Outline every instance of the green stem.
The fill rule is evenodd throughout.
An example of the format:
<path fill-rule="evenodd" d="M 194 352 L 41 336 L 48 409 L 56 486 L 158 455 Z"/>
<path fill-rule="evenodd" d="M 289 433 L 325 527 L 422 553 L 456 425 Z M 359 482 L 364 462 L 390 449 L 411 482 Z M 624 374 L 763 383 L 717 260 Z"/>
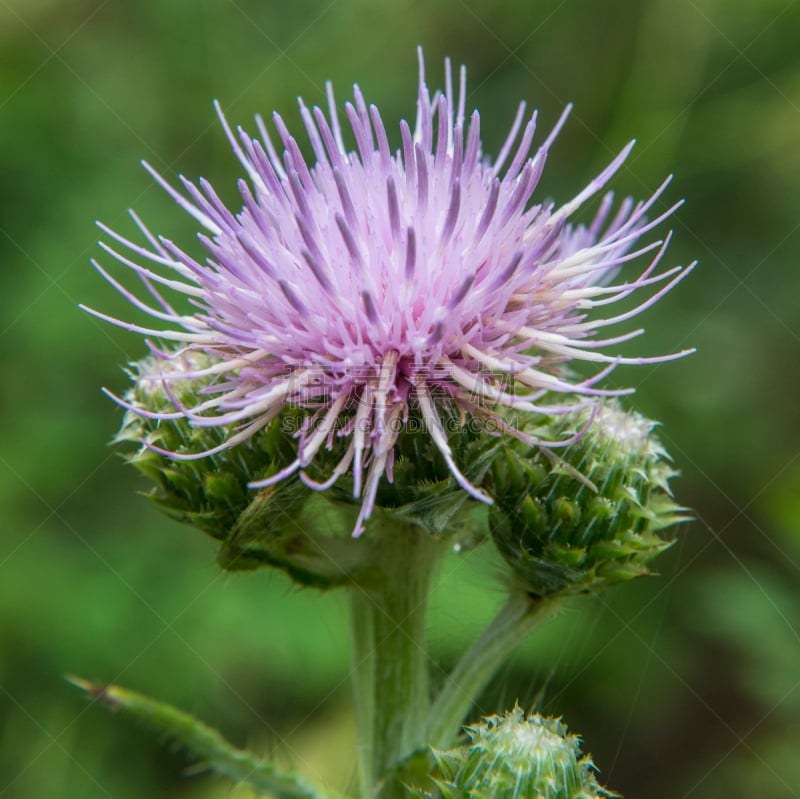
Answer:
<path fill-rule="evenodd" d="M 465 719 L 471 707 L 497 670 L 526 636 L 547 619 L 560 602 L 556 599 L 533 598 L 524 593 L 512 593 L 506 604 L 482 634 L 464 655 L 444 684 L 430 711 L 426 742 L 432 747 L 442 749 L 449 748 L 455 743 Z"/>
<path fill-rule="evenodd" d="M 441 545 L 426 532 L 412 526 L 384 526 L 374 532 L 380 572 L 377 578 L 367 586 L 357 584 L 351 588 L 353 652 L 353 681 L 356 717 L 359 740 L 359 773 L 362 799 L 394 799 L 403 795 L 402 786 L 387 775 L 396 763 L 423 745 L 429 699 L 429 661 L 425 639 L 427 601 L 432 577 L 441 552 Z"/>

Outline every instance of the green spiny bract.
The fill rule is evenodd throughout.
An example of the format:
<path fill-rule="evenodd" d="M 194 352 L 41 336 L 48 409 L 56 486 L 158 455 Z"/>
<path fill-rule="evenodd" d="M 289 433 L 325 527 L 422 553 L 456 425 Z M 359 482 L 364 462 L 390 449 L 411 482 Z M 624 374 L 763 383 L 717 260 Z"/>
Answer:
<path fill-rule="evenodd" d="M 485 528 L 485 506 L 471 500 L 467 493 L 457 484 L 440 451 L 431 439 L 417 408 L 413 405 L 393 447 L 394 458 L 391 480 L 383 479 L 378 488 L 375 506 L 377 515 L 392 517 L 398 522 L 419 525 L 432 535 L 457 537 L 462 544 L 473 545 L 487 536 L 478 529 Z M 475 485 L 481 485 L 503 441 L 484 430 L 478 418 L 461 418 L 455 401 L 442 400 L 438 404 L 438 411 L 456 462 L 460 465 L 466 478 Z M 348 474 L 325 493 L 336 503 L 356 509 L 362 501 L 353 497 L 353 478 Z M 313 475 L 317 468 L 322 476 L 329 465 L 321 458 L 321 466 L 314 465 L 309 471 Z"/>
<path fill-rule="evenodd" d="M 197 460 L 172 459 L 143 445 L 127 459 L 156 485 L 149 495 L 172 518 L 191 524 L 221 543 L 218 559 L 221 567 L 233 571 L 251 569 L 264 565 L 282 568 L 300 583 L 325 589 L 348 581 L 359 567 L 359 556 L 348 540 L 320 535 L 324 514 L 316 514 L 313 525 L 304 516 L 313 493 L 296 476 L 259 492 L 247 488 L 255 477 L 269 476 L 292 462 L 296 450 L 292 438 L 281 432 L 281 422 L 286 425 L 286 418 L 269 425 L 240 445 Z M 230 428 L 193 426 L 188 419 L 153 420 L 128 411 L 115 441 L 145 443 L 181 455 L 206 451 L 221 444 L 230 433 Z M 170 384 L 171 399 L 158 376 L 159 370 L 170 366 L 147 358 L 134 365 L 131 374 L 135 384 L 126 399 L 134 405 L 149 411 L 174 411 L 173 398 L 185 407 L 194 407 L 207 381 L 181 381 Z M 198 370 L 211 362 L 194 353 L 192 366 Z"/>
<path fill-rule="evenodd" d="M 196 527 L 221 543 L 218 561 L 223 568 L 233 571 L 268 566 L 280 568 L 301 584 L 325 589 L 363 578 L 370 571 L 372 542 L 368 528 L 365 541 L 353 541 L 350 536 L 361 501 L 353 498 L 353 476 L 345 473 L 333 487 L 323 492 L 313 491 L 295 474 L 265 489 L 253 490 L 247 484 L 273 475 L 293 462 L 297 456 L 296 433 L 311 414 L 306 408 L 287 407 L 275 420 L 237 446 L 194 460 L 174 459 L 148 448 L 141 442 L 182 456 L 214 449 L 233 433 L 230 427 L 193 425 L 187 417 L 155 420 L 128 410 L 115 442 L 141 445 L 127 459 L 156 485 L 149 495 L 171 517 Z M 454 481 L 446 464 L 418 418 L 405 424 L 394 447 L 393 483 L 382 479 L 376 500 L 375 517 L 390 516 L 404 523 L 420 526 L 435 536 L 457 536 L 463 548 L 482 539 L 473 515 L 476 505 Z M 131 367 L 134 384 L 126 399 L 131 405 L 149 412 L 175 411 L 175 401 L 187 409 L 198 406 L 209 379 L 171 381 L 168 393 L 161 377 L 162 370 L 169 372 L 171 362 L 146 358 Z M 468 478 L 478 483 L 483 479 L 498 448 L 498 439 L 467 425 L 458 425 L 454 409 L 447 421 L 451 445 Z M 331 450 L 323 449 L 306 471 L 311 479 L 324 481 L 342 457 L 344 443 L 334 435 Z M 213 361 L 193 352 L 191 368 L 199 370 Z"/>
<path fill-rule="evenodd" d="M 673 501 L 668 483 L 675 474 L 669 463 L 669 457 L 651 431 L 655 424 L 636 413 L 623 411 L 616 403 L 606 402 L 594 410 L 582 409 L 556 417 L 544 432 L 554 440 L 578 439 L 557 456 L 547 450 L 527 448 L 520 444 L 508 445 L 493 463 L 490 480 L 495 504 L 489 513 L 493 539 L 525 591 L 540 596 L 585 592 L 649 574 L 649 562 L 672 544 L 658 533 L 685 518 L 684 510 Z"/>
<path fill-rule="evenodd" d="M 568 734 L 567 727 L 559 719 L 544 717 L 538 714 L 526 715 L 518 706 L 504 715 L 487 717 L 482 723 L 466 728 L 469 739 L 463 746 L 444 752 L 436 752 L 436 758 L 442 777 L 436 782 L 443 799 L 596 799 L 615 796 L 602 788 L 596 781 L 596 771 L 590 757 L 581 753 L 579 736 Z"/>

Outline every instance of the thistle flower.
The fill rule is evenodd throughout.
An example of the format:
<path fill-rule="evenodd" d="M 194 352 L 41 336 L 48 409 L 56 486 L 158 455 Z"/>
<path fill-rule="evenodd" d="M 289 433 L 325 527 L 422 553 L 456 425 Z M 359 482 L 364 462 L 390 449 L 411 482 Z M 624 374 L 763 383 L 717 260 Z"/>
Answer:
<path fill-rule="evenodd" d="M 277 473 L 250 483 L 253 488 L 265 487 L 296 473 L 312 488 L 324 490 L 345 474 L 352 474 L 354 496 L 362 498 L 356 534 L 372 512 L 380 480 L 392 478 L 394 442 L 411 416 L 423 424 L 458 485 L 475 498 L 490 504 L 491 498 L 462 475 L 440 415 L 444 403 L 532 445 L 541 442 L 512 422 L 509 412 L 554 414 L 573 406 L 574 395 L 590 398 L 626 392 L 596 387 L 617 364 L 661 362 L 683 354 L 631 359 L 602 351 L 641 334 L 642 329 L 601 339 L 601 329 L 627 320 L 654 303 L 689 273 L 691 267 L 656 271 L 669 239 L 637 243 L 678 206 L 646 219 L 670 179 L 645 202 L 623 201 L 612 215 L 613 195 L 607 192 L 589 226 L 571 224 L 572 215 L 605 186 L 629 154 L 632 142 L 577 196 L 562 206 L 532 199 L 550 149 L 570 109 L 535 150 L 536 113 L 527 119 L 523 102 L 498 156 L 493 161 L 482 154 L 479 112 L 466 116 L 466 72 L 462 66 L 455 95 L 450 62 L 446 62 L 444 92 L 428 93 L 421 52 L 416 124 L 400 123 L 400 148 L 393 152 L 379 111 L 354 87 L 354 103 L 343 106 L 356 149 L 348 149 L 330 83 L 327 88 L 328 114 L 300 103 L 300 112 L 316 162 L 309 165 L 280 115 L 272 116 L 283 150 L 279 154 L 261 117 L 256 118 L 260 139 L 231 128 L 217 105 L 222 126 L 249 179 L 237 183 L 244 206 L 234 215 L 207 182 L 182 179 L 183 194 L 145 165 L 157 181 L 204 229 L 198 237 L 208 256 L 201 263 L 169 240 L 155 235 L 131 212 L 147 244 L 138 244 L 100 224 L 101 229 L 124 249 L 101 242 L 101 247 L 139 277 L 151 298 L 144 302 L 96 264 L 97 270 L 136 306 L 164 324 L 153 328 L 90 312 L 126 329 L 174 343 L 178 349 L 165 352 L 150 344 L 152 353 L 166 361 L 161 382 L 174 407 L 155 411 L 114 398 L 139 414 L 164 421 L 184 418 L 197 427 L 223 427 L 227 437 L 216 447 L 191 455 L 153 449 L 176 459 L 200 458 L 238 445 L 269 424 L 290 404 L 308 410 L 294 460 Z M 337 436 L 347 443 L 325 482 L 316 482 L 305 472 L 322 448 L 330 448 Z M 652 286 L 657 288 L 633 309 L 597 319 L 591 312 Z M 175 381 L 208 379 L 201 401 L 189 408 L 181 403 Z M 655 257 L 635 279 L 612 282 L 623 264 L 649 252 Z M 561 366 L 571 360 L 601 364 L 600 371 L 585 380 L 568 379 Z M 211 362 L 205 367 L 182 366 L 186 352 L 200 352 Z M 568 403 L 551 407 L 541 401 L 546 393 L 568 395 Z M 189 310 L 173 305 L 172 294 L 189 300 Z"/>

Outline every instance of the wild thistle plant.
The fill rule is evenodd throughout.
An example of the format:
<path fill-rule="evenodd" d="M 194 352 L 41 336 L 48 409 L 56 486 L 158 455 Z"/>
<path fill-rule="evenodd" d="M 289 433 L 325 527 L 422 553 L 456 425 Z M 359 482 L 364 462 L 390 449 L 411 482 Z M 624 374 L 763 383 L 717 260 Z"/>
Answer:
<path fill-rule="evenodd" d="M 693 267 L 657 270 L 670 237 L 641 243 L 676 207 L 654 211 L 668 180 L 644 203 L 605 194 L 588 226 L 571 222 L 578 209 L 603 190 L 631 150 L 632 142 L 573 199 L 560 206 L 533 198 L 547 158 L 570 108 L 535 150 L 536 113 L 526 119 L 523 102 L 496 160 L 483 155 L 478 111 L 467 117 L 465 68 L 456 91 L 447 61 L 444 92 L 428 92 L 421 53 L 416 122 L 400 124 L 400 149 L 393 151 L 381 116 L 355 86 L 353 104 L 345 103 L 346 135 L 329 84 L 328 113 L 299 104 L 315 163 L 309 165 L 280 115 L 272 117 L 281 144 L 277 149 L 260 117 L 258 139 L 231 128 L 217 105 L 222 125 L 249 181 L 239 180 L 242 210 L 230 212 L 207 182 L 182 179 L 183 193 L 154 177 L 202 227 L 203 262 L 152 232 L 133 214 L 145 242 L 135 242 L 101 225 L 114 244 L 100 245 L 139 278 L 150 299 L 142 300 L 97 264 L 98 269 L 132 304 L 162 324 L 151 327 L 92 313 L 124 328 L 161 340 L 131 371 L 134 387 L 119 403 L 128 411 L 118 440 L 135 443 L 129 459 L 156 484 L 153 497 L 171 514 L 200 528 L 220 542 L 220 564 L 227 569 L 278 567 L 305 586 L 350 588 L 361 798 L 392 797 L 426 790 L 447 796 L 605 797 L 563 725 L 516 711 L 462 731 L 463 721 L 476 697 L 518 642 L 569 595 L 587 592 L 647 573 L 647 563 L 668 545 L 661 531 L 682 517 L 667 488 L 672 471 L 648 421 L 622 410 L 613 398 L 631 390 L 604 387 L 603 381 L 619 364 L 664 362 L 687 353 L 622 358 L 615 348 L 644 331 L 605 335 L 604 328 L 626 322 L 670 291 Z M 429 587 L 444 554 L 468 540 L 472 546 L 492 540 L 509 565 L 509 602 L 433 697 L 428 682 L 425 617 Z M 175 735 L 224 773 L 249 781 L 230 764 L 257 761 L 174 709 L 118 689 L 91 688 L 95 694 Z M 258 760 L 251 773 L 268 776 L 257 787 L 279 797 L 313 795 L 316 789 Z M 653 288 L 645 298 L 620 313 L 603 316 L 601 309 Z M 628 262 L 649 254 L 646 267 L 631 278 L 618 276 Z M 584 361 L 598 366 L 590 377 L 577 378 L 572 367 Z"/>

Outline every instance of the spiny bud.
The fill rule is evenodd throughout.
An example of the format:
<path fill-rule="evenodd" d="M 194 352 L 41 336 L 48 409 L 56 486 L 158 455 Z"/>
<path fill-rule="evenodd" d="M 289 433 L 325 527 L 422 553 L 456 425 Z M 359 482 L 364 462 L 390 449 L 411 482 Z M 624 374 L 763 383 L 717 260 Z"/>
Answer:
<path fill-rule="evenodd" d="M 648 563 L 672 544 L 658 533 L 686 517 L 683 509 L 674 502 L 667 483 L 676 474 L 663 447 L 652 432 L 655 423 L 636 413 L 623 411 L 616 403 L 607 402 L 592 409 L 582 409 L 556 417 L 546 431 L 554 440 L 577 439 L 558 456 L 547 450 L 508 446 L 495 461 L 492 472 L 492 494 L 496 502 L 489 515 L 494 541 L 527 592 L 542 596 L 590 591 L 650 573 Z"/>
<path fill-rule="evenodd" d="M 582 754 L 579 736 L 568 734 L 567 727 L 559 719 L 533 714 L 527 716 L 518 706 L 502 716 L 490 716 L 478 725 L 466 728 L 470 740 L 458 749 L 437 753 L 437 758 L 443 777 L 438 783 L 443 799 L 593 799 L 616 796 L 602 788 L 595 779 L 596 770 L 590 757 Z"/>

